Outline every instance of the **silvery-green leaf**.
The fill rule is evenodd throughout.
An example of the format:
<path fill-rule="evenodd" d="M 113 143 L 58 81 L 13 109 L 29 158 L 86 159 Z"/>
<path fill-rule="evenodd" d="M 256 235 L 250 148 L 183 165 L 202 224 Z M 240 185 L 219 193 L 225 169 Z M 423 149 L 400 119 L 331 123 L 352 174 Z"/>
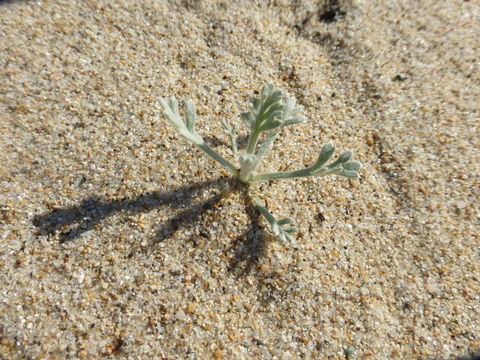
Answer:
<path fill-rule="evenodd" d="M 337 160 L 327 166 L 331 169 L 338 165 L 346 162 L 352 157 L 353 153 L 352 151 L 348 150 L 341 154 L 340 156 Z"/>
<path fill-rule="evenodd" d="M 283 218 L 279 220 L 276 222 L 280 225 L 284 225 L 289 224 L 293 222 L 293 219 L 289 218 Z"/>
<path fill-rule="evenodd" d="M 333 154 L 335 150 L 335 146 L 332 142 L 328 142 L 323 146 L 319 155 L 313 167 L 316 169 L 323 167 Z"/>
<path fill-rule="evenodd" d="M 293 233 L 297 232 L 297 228 L 295 226 L 292 226 L 288 227 L 283 227 L 283 231 L 284 231 L 291 234 L 292 233 Z"/>
<path fill-rule="evenodd" d="M 280 116 L 283 112 L 283 105 L 278 103 L 274 103 L 276 104 L 273 104 L 265 110 L 262 114 L 263 117 L 267 119 L 275 118 L 276 117 Z"/>
<path fill-rule="evenodd" d="M 254 109 L 254 110 L 259 108 L 260 106 L 260 99 L 256 98 L 251 98 L 250 100 L 252 109 Z"/>
<path fill-rule="evenodd" d="M 356 161 L 349 161 L 343 164 L 342 163 L 342 167 L 346 170 L 353 171 L 358 171 L 361 167 L 362 166 L 360 162 Z"/>
<path fill-rule="evenodd" d="M 225 119 L 222 119 L 221 122 L 222 127 L 223 127 L 226 134 L 229 134 L 233 128 L 229 122 Z"/>
<path fill-rule="evenodd" d="M 254 121 L 251 113 L 250 112 L 246 112 L 241 114 L 241 119 L 245 122 L 248 127 L 252 127 Z"/>
<path fill-rule="evenodd" d="M 175 98 L 171 97 L 170 99 L 169 97 L 169 106 L 172 111 L 175 115 L 179 115 L 178 102 Z"/>
<path fill-rule="evenodd" d="M 264 205 L 258 197 L 254 196 L 253 198 L 253 202 L 255 206 L 260 212 L 264 216 L 271 226 L 272 231 L 280 240 L 285 242 L 295 240 L 291 234 L 295 232 L 296 228 L 293 226 L 288 226 L 292 221 L 291 219 L 285 218 L 278 220 L 266 209 Z"/>
<path fill-rule="evenodd" d="M 306 117 L 304 116 L 298 116 L 290 118 L 287 120 L 283 121 L 284 126 L 286 125 L 290 125 L 306 121 Z"/>
<path fill-rule="evenodd" d="M 276 90 L 268 94 L 265 98 L 262 105 L 263 108 L 266 109 L 273 105 L 274 104 L 278 103 L 281 99 L 282 95 L 282 92 L 278 90 Z"/>
<path fill-rule="evenodd" d="M 187 127 L 190 131 L 195 131 L 196 112 L 194 104 L 192 100 L 188 100 L 185 106 L 186 123 Z"/>
<path fill-rule="evenodd" d="M 359 178 L 359 175 L 357 171 L 351 170 L 343 170 L 337 174 L 348 178 Z"/>
<path fill-rule="evenodd" d="M 272 233 L 273 231 L 274 235 L 278 235 L 277 236 L 280 234 L 281 230 L 279 225 L 276 222 L 272 224 Z"/>
<path fill-rule="evenodd" d="M 168 120 L 176 127 L 182 126 L 182 122 L 178 114 L 175 113 L 171 106 L 172 102 L 172 100 L 165 99 L 160 97 L 159 101 L 162 108 L 162 109 L 167 117 Z"/>
<path fill-rule="evenodd" d="M 262 129 L 262 131 L 267 131 L 272 130 L 276 128 L 280 127 L 283 125 L 281 121 L 277 119 L 271 121 L 260 129 Z"/>
<path fill-rule="evenodd" d="M 194 129 L 194 112 L 193 115 L 193 120 L 192 117 L 192 110 L 191 106 L 186 110 L 187 116 L 189 116 L 191 120 L 187 120 L 187 124 L 185 124 L 180 115 L 178 109 L 178 103 L 175 98 L 170 98 L 168 101 L 162 98 L 158 100 L 167 118 L 170 122 L 176 129 L 179 135 L 186 140 L 191 142 L 197 145 L 204 144 L 203 140 L 200 135 L 198 135 Z"/>

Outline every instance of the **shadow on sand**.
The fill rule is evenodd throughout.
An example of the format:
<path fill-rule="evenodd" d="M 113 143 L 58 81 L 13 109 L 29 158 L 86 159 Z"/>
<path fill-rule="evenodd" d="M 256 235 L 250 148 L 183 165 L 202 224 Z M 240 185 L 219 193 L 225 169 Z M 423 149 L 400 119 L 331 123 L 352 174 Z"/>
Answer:
<path fill-rule="evenodd" d="M 234 255 L 229 265 L 229 270 L 238 274 L 248 273 L 266 251 L 265 235 L 259 224 L 259 213 L 252 203 L 248 194 L 248 189 L 238 181 L 230 178 L 219 178 L 214 180 L 181 186 L 172 191 L 147 193 L 134 198 L 127 198 L 119 200 L 110 200 L 93 196 L 86 198 L 79 205 L 56 209 L 34 217 L 33 223 L 39 230 L 38 236 L 58 234 L 61 243 L 74 240 L 86 232 L 94 229 L 106 218 L 120 212 L 127 214 L 145 213 L 162 206 L 167 206 L 173 209 L 185 209 L 159 226 L 151 243 L 152 246 L 167 239 L 177 230 L 188 227 L 200 219 L 205 212 L 213 208 L 228 193 L 232 191 L 239 191 L 246 204 L 246 209 L 249 219 L 249 227 L 245 233 L 235 239 L 228 251 L 232 251 Z M 203 202 L 199 202 L 195 200 L 203 191 L 213 187 L 218 188 L 218 193 Z"/>

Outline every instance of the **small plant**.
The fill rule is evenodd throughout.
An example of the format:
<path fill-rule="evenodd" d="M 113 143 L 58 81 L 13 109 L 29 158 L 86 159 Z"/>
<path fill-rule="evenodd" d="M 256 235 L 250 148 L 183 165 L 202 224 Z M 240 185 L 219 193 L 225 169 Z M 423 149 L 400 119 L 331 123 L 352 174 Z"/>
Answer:
<path fill-rule="evenodd" d="M 185 106 L 185 122 L 179 112 L 178 103 L 175 98 L 165 99 L 160 99 L 160 104 L 169 122 L 174 126 L 181 137 L 197 146 L 227 169 L 236 177 L 248 185 L 256 181 L 314 176 L 338 175 L 350 178 L 359 178 L 358 170 L 362 167 L 360 162 L 350 160 L 352 156 L 352 151 L 343 152 L 336 160 L 328 163 L 335 150 L 333 143 L 329 142 L 323 146 L 317 159 L 313 165 L 304 169 L 290 171 L 258 174 L 256 170 L 275 140 L 279 135 L 283 127 L 305 121 L 305 117 L 299 114 L 302 109 L 296 102 L 295 98 L 290 97 L 280 90 L 269 84 L 263 87 L 259 97 L 250 99 L 250 111 L 241 114 L 241 118 L 250 129 L 250 133 L 245 152 L 238 154 L 236 128 L 226 121 L 221 121 L 226 133 L 230 138 L 232 150 L 237 156 L 239 167 L 234 165 L 211 148 L 196 131 L 195 127 L 196 111 L 193 103 L 190 99 Z M 254 195 L 253 202 L 255 206 L 271 225 L 273 233 L 284 241 L 293 239 L 292 234 L 297 230 L 291 224 L 293 219 L 287 218 L 277 220 L 265 207 L 259 198 Z M 263 137 L 261 143 L 258 141 Z"/>

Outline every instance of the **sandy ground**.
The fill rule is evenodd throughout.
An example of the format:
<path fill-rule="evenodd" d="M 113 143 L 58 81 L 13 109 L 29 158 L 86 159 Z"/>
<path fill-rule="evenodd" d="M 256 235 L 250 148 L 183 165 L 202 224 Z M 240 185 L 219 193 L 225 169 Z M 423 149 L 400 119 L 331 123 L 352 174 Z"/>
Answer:
<path fill-rule="evenodd" d="M 479 128 L 480 70 L 480 7 L 478 1 L 359 1 L 213 1 L 36 1 L 1 2 L 0 12 L 0 359 L 357 359 L 472 359 L 480 354 Z M 250 204 L 247 189 L 228 178 L 228 173 L 197 149 L 180 139 L 162 117 L 157 101 L 160 96 L 175 96 L 182 102 L 191 97 L 199 107 L 198 130 L 220 154 L 233 158 L 219 120 L 238 120 L 248 98 L 267 81 L 285 90 L 302 104 L 309 121 L 284 132 L 263 167 L 268 170 L 301 168 L 313 162 L 322 144 L 332 139 L 340 150 L 351 149 L 364 164 L 359 181 L 333 177 L 264 182 L 253 188 L 276 216 L 293 216 L 299 229 L 295 243 L 280 244 Z M 247 129 L 241 128 L 239 137 L 245 139 Z"/>

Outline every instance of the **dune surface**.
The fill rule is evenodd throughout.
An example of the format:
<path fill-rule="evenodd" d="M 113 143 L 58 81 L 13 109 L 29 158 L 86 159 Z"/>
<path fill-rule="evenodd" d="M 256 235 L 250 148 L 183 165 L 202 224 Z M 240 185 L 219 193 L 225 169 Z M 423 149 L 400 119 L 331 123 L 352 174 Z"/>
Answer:
<path fill-rule="evenodd" d="M 69 1 L 2 1 L 0 10 L 0 359 L 472 359 L 480 357 L 480 251 L 479 224 L 480 8 L 477 1 L 351 0 L 193 1 Z M 162 115 L 158 98 L 174 96 L 182 103 L 191 98 L 198 108 L 198 131 L 217 152 L 235 161 L 220 120 L 238 121 L 240 146 L 248 134 L 238 115 L 248 109 L 247 100 L 268 82 L 297 98 L 308 121 L 283 130 L 263 165 L 265 171 L 297 169 L 312 165 L 323 144 L 333 140 L 339 152 L 350 148 L 363 164 L 360 180 L 326 177 L 262 182 L 248 188 L 230 178 L 228 172 L 178 135 Z M 299 230 L 293 243 L 279 243 L 250 201 L 252 191 L 262 198 L 276 217 L 293 217 Z"/>

